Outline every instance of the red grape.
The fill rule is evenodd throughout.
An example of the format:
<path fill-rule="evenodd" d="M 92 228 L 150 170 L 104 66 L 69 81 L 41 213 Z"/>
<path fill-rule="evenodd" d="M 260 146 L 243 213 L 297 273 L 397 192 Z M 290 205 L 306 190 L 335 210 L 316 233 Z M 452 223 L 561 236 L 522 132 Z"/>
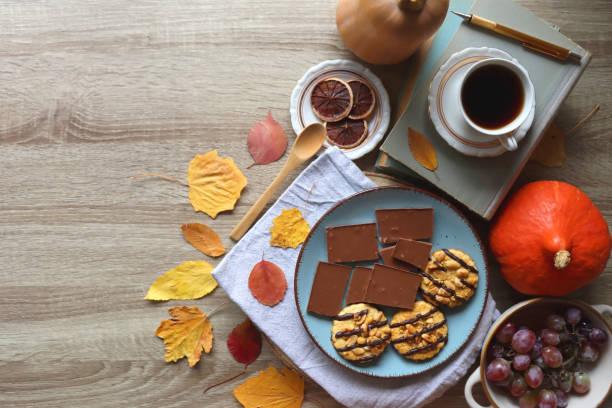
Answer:
<path fill-rule="evenodd" d="M 535 388 L 539 387 L 543 380 L 543 371 L 538 365 L 534 365 L 529 366 L 524 375 L 525 381 L 531 388 Z"/>
<path fill-rule="evenodd" d="M 515 370 L 519 371 L 523 371 L 527 369 L 531 363 L 531 359 L 529 355 L 525 354 L 516 354 L 513 359 L 512 364 Z"/>
<path fill-rule="evenodd" d="M 571 391 L 572 387 L 573 379 L 573 375 L 570 371 L 562 370 L 559 376 L 558 383 L 558 388 L 562 391 L 566 393 Z"/>
<path fill-rule="evenodd" d="M 496 358 L 491 361 L 487 367 L 486 372 L 486 376 L 490 381 L 497 382 L 502 381 L 507 379 L 510 374 L 510 364 L 507 360 L 500 358 Z"/>
<path fill-rule="evenodd" d="M 567 322 L 573 326 L 574 326 L 579 323 L 582 318 L 582 314 L 580 310 L 580 309 L 573 307 L 567 309 L 566 314 L 565 314 Z"/>
<path fill-rule="evenodd" d="M 598 346 L 590 342 L 585 342 L 580 349 L 580 360 L 586 362 L 594 362 L 598 359 L 599 355 L 599 351 Z"/>
<path fill-rule="evenodd" d="M 590 388 L 590 379 L 586 373 L 582 372 L 577 372 L 574 374 L 573 385 L 573 390 L 579 394 L 583 394 L 588 392 Z"/>
<path fill-rule="evenodd" d="M 589 334 L 589 340 L 590 340 L 594 343 L 601 345 L 601 344 L 605 344 L 608 338 L 607 333 L 601 329 L 599 328 L 593 328 Z"/>
<path fill-rule="evenodd" d="M 518 397 L 519 397 L 524 394 L 527 389 L 527 385 L 523 377 L 519 375 L 516 375 L 513 380 L 510 387 L 510 392 L 513 396 Z"/>
<path fill-rule="evenodd" d="M 545 364 L 550 367 L 555 368 L 560 367 L 563 362 L 563 357 L 561 353 L 557 347 L 553 346 L 547 346 L 542 349 L 542 358 Z"/>
<path fill-rule="evenodd" d="M 533 347 L 530 353 L 531 359 L 535 360 L 536 359 L 541 356 L 541 351 L 543 347 L 542 343 L 539 340 L 535 342 Z"/>
<path fill-rule="evenodd" d="M 560 341 L 559 334 L 557 331 L 550 329 L 546 328 L 548 329 L 543 329 L 541 333 L 541 337 L 543 344 L 550 346 L 554 346 L 558 345 Z"/>
<path fill-rule="evenodd" d="M 568 398 L 569 400 L 568 394 L 558 389 L 554 391 L 557 398 L 557 407 L 560 408 L 566 408 L 568 404 Z"/>
<path fill-rule="evenodd" d="M 559 315 L 555 314 L 552 314 L 546 317 L 546 326 L 551 329 L 555 330 L 558 332 L 564 330 L 565 326 L 565 321 L 563 317 Z"/>
<path fill-rule="evenodd" d="M 511 322 L 507 322 L 499 329 L 498 330 L 495 336 L 498 342 L 503 344 L 507 344 L 511 342 L 512 338 L 512 337 L 516 331 L 516 326 Z"/>
<path fill-rule="evenodd" d="M 546 389 L 542 389 L 538 394 L 537 400 L 539 404 L 539 408 L 557 408 L 557 399 L 556 395 L 552 390 Z"/>
<path fill-rule="evenodd" d="M 522 408 L 537 408 L 538 403 L 537 402 L 537 394 L 535 390 L 530 390 L 526 392 L 519 398 L 519 407 Z"/>
<path fill-rule="evenodd" d="M 523 329 L 517 331 L 512 338 L 512 348 L 518 353 L 524 354 L 529 352 L 533 347 L 536 341 L 536 337 L 535 333 L 531 330 L 527 329 Z"/>

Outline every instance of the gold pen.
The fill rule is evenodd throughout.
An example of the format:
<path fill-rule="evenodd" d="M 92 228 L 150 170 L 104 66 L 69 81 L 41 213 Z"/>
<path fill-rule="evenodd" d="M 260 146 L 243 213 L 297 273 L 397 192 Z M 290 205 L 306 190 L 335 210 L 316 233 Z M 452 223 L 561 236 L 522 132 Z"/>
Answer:
<path fill-rule="evenodd" d="M 554 44 L 505 26 L 495 22 L 473 14 L 469 14 L 452 11 L 451 12 L 462 18 L 469 23 L 489 30 L 500 34 L 507 37 L 512 38 L 520 42 L 522 46 L 532 50 L 552 57 L 564 61 L 568 59 L 575 62 L 581 62 L 582 56 L 567 49 Z"/>

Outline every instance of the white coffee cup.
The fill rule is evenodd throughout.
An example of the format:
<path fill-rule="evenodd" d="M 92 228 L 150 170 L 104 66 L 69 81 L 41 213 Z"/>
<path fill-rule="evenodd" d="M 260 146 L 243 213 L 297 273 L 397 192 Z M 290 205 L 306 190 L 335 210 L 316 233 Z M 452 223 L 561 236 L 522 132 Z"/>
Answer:
<path fill-rule="evenodd" d="M 519 64 L 507 59 L 499 58 L 489 58 L 477 62 L 472 65 L 466 73 L 462 81 L 459 96 L 459 103 L 462 114 L 467 123 L 478 132 L 484 135 L 497 137 L 504 148 L 509 151 L 515 151 L 518 147 L 518 143 L 514 135 L 517 129 L 525 122 L 529 115 L 535 104 L 535 93 L 533 85 L 526 70 Z M 461 98 L 466 80 L 475 70 L 488 65 L 497 65 L 505 67 L 509 69 L 517 75 L 520 81 L 523 91 L 524 98 L 522 107 L 520 111 L 512 121 L 498 128 L 493 129 L 485 128 L 473 122 L 465 111 Z"/>

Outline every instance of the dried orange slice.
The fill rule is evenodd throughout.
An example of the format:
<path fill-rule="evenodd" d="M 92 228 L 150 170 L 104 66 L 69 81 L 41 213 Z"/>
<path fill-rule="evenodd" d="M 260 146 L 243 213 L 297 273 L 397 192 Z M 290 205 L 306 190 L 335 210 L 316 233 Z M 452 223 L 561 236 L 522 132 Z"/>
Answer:
<path fill-rule="evenodd" d="M 345 82 L 337 78 L 329 78 L 321 81 L 316 84 L 312 91 L 310 100 L 313 111 L 317 117 L 324 121 L 331 122 L 337 121 L 348 116 L 353 106 L 353 95 L 350 86 Z"/>
<path fill-rule="evenodd" d="M 354 147 L 360 144 L 365 138 L 368 132 L 368 128 L 367 121 L 363 119 L 354 120 L 349 118 L 347 118 L 334 122 L 325 122 L 325 126 L 327 133 L 327 140 L 332 144 L 340 147 L 346 149 Z"/>
<path fill-rule="evenodd" d="M 352 108 L 349 114 L 349 118 L 354 119 L 363 119 L 368 117 L 372 112 L 375 106 L 375 97 L 374 92 L 370 86 L 364 81 L 360 79 L 353 79 L 348 82 L 353 94 L 353 103 Z"/>

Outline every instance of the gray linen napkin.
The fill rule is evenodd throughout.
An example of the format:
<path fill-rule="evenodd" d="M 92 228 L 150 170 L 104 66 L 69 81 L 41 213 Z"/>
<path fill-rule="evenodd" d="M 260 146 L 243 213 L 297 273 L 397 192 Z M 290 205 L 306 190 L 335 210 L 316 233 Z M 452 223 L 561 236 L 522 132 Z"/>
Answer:
<path fill-rule="evenodd" d="M 309 165 L 252 228 L 231 250 L 213 272 L 213 276 L 230 297 L 268 337 L 275 344 L 303 371 L 326 390 L 336 400 L 347 407 L 372 408 L 392 407 L 397 408 L 417 408 L 437 398 L 464 376 L 477 357 L 485 335 L 496 314 L 495 303 L 489 295 L 480 324 L 463 350 L 447 364 L 415 377 L 400 379 L 382 379 L 369 377 L 352 372 L 332 361 L 316 347 L 306 332 L 298 315 L 294 297 L 294 268 L 300 248 L 294 249 L 285 249 L 269 246 L 271 221 L 284 209 L 299 208 L 305 215 L 306 220 L 311 227 L 326 211 L 338 201 L 355 193 L 376 186 L 336 147 L 329 149 Z M 265 252 L 265 259 L 275 263 L 285 272 L 288 288 L 283 300 L 274 307 L 265 306 L 257 302 L 248 289 L 248 279 L 251 269 L 262 257 Z M 306 203 L 306 199 L 313 184 L 315 184 Z"/>

